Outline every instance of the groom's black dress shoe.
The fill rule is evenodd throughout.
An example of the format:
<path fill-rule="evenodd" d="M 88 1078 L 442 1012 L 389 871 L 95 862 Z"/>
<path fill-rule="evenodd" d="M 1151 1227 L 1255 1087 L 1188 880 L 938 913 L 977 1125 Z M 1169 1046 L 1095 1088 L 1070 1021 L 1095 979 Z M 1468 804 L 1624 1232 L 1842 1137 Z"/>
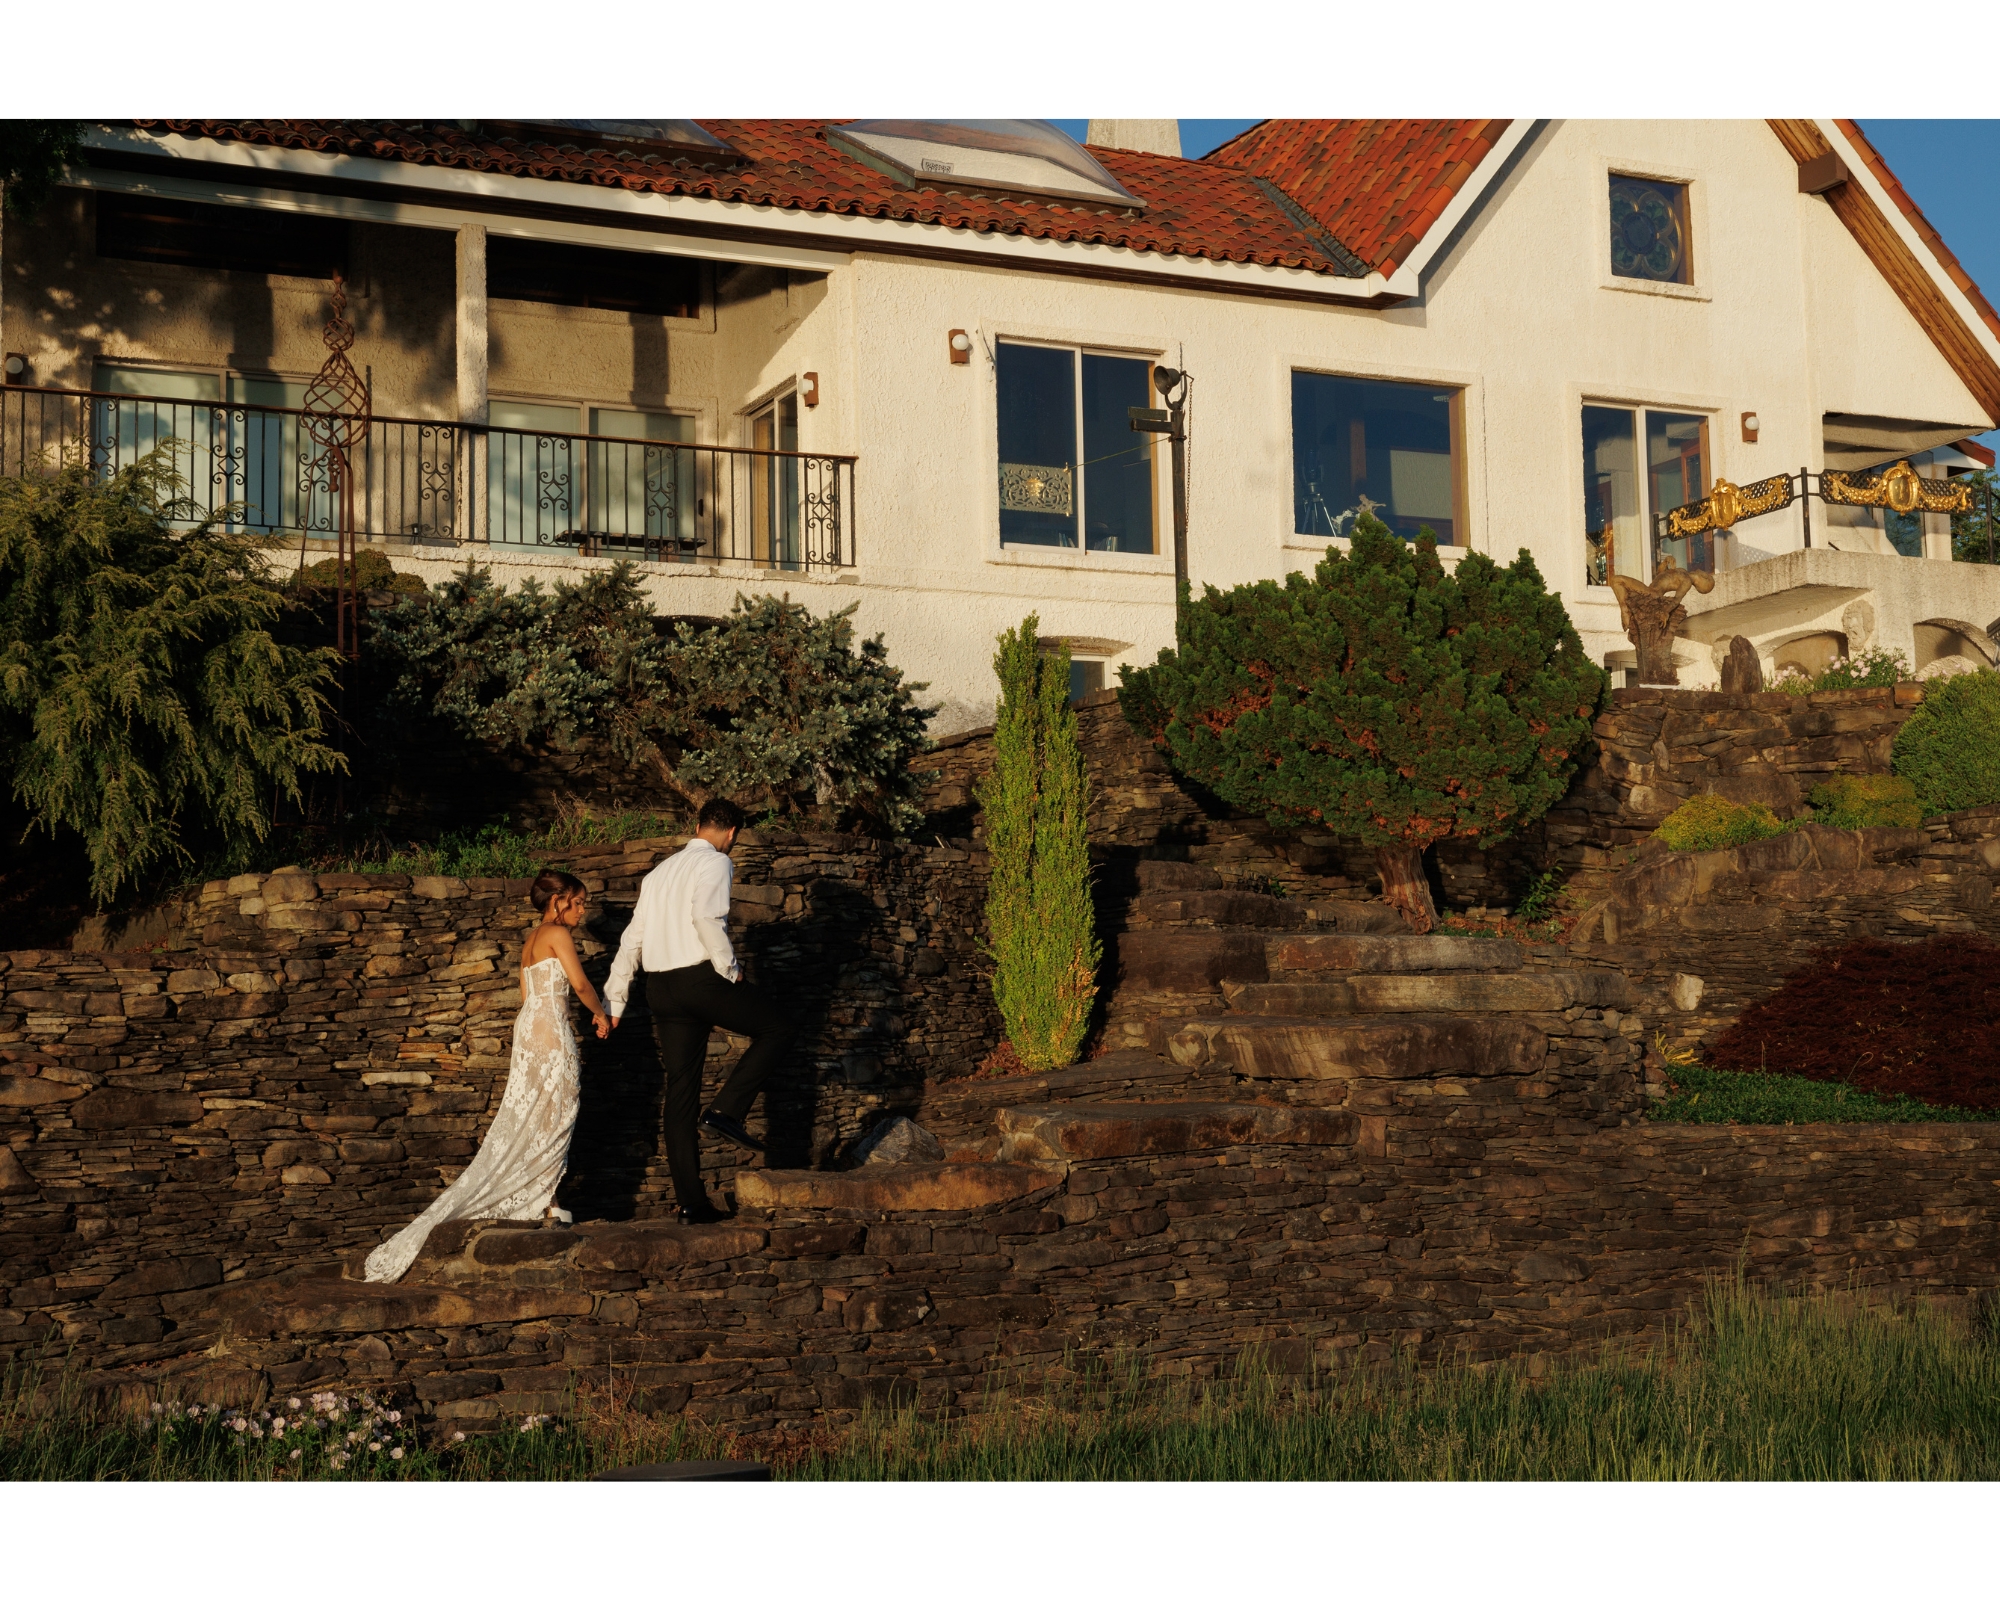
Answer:
<path fill-rule="evenodd" d="M 752 1152 L 763 1153 L 766 1146 L 747 1131 L 739 1120 L 709 1110 L 700 1117 L 700 1126 Z"/>
<path fill-rule="evenodd" d="M 728 1214 L 706 1203 L 699 1207 L 680 1207 L 677 1212 L 677 1220 L 683 1224 L 708 1224 L 728 1220 Z"/>

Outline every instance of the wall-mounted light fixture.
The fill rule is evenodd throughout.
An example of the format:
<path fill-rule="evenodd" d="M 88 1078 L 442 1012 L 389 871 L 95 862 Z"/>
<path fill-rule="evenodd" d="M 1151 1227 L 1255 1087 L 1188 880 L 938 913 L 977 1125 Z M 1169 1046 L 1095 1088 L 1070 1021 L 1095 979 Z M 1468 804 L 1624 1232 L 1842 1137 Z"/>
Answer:
<path fill-rule="evenodd" d="M 801 397 L 807 408 L 815 407 L 820 403 L 819 376 L 816 372 L 807 372 L 802 375 L 801 386 Z"/>
<path fill-rule="evenodd" d="M 951 364 L 960 365 L 969 364 L 972 346 L 972 342 L 966 330 L 962 329 L 950 329 L 948 340 Z"/>
<path fill-rule="evenodd" d="M 4 356 L 4 381 L 10 384 L 21 384 L 27 381 L 29 373 L 28 362 L 22 354 L 9 352 Z"/>
<path fill-rule="evenodd" d="M 1741 414 L 1741 429 L 1743 442 L 1754 443 L 1758 441 L 1760 421 L 1758 414 L 1753 411 L 1747 411 Z"/>

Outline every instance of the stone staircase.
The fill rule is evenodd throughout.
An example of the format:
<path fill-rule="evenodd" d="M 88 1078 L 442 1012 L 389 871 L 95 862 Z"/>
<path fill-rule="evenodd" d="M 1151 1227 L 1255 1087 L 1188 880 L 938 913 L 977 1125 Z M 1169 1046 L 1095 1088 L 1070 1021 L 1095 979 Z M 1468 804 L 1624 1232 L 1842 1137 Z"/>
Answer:
<path fill-rule="evenodd" d="M 1153 1055 L 1238 1094 L 1345 1106 L 1383 1124 L 1383 1138 L 1419 1140 L 1532 1116 L 1610 1127 L 1630 1121 L 1639 1110 L 1642 1047 L 1631 986 L 1619 971 L 1571 964 L 1566 951 L 1503 939 L 1410 934 L 1393 911 L 1379 903 L 1254 894 L 1222 887 L 1209 867 L 1142 862 L 1138 895 L 1115 941 L 1118 976 L 1107 1003 L 1103 1037 L 1114 1056 Z"/>

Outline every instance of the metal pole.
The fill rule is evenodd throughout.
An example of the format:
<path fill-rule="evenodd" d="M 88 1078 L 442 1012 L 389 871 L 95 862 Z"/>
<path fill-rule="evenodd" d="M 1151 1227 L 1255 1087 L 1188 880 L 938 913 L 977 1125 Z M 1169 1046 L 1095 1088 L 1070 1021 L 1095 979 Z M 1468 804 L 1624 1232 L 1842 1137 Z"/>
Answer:
<path fill-rule="evenodd" d="M 1804 538 L 1804 548 L 1808 549 L 1812 547 L 1810 508 L 1810 481 L 1808 469 L 1801 469 L 1799 498 L 1802 512 L 1802 523 Z"/>
<path fill-rule="evenodd" d="M 1169 402 L 1172 425 L 1170 436 L 1171 448 L 1175 572 L 1177 597 L 1189 582 L 1185 469 L 1187 437 L 1184 414 L 1185 392 L 1183 387 L 1178 398 Z"/>

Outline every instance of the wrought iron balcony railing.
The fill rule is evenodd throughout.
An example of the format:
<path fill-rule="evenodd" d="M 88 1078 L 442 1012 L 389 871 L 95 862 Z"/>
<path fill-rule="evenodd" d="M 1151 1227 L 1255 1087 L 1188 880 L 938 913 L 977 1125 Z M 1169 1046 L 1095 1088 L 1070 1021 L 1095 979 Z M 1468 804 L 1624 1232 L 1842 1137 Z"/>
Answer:
<path fill-rule="evenodd" d="M 748 564 L 786 571 L 854 565 L 854 457 L 374 417 L 352 460 L 357 535 L 513 548 L 562 547 L 651 561 Z M 340 531 L 329 456 L 289 408 L 197 400 L 11 386 L 0 388 L 0 475 L 50 471 L 63 460 L 82 460 L 107 475 L 158 446 L 172 444 L 191 517 L 213 516 L 274 534 L 331 539 Z"/>

